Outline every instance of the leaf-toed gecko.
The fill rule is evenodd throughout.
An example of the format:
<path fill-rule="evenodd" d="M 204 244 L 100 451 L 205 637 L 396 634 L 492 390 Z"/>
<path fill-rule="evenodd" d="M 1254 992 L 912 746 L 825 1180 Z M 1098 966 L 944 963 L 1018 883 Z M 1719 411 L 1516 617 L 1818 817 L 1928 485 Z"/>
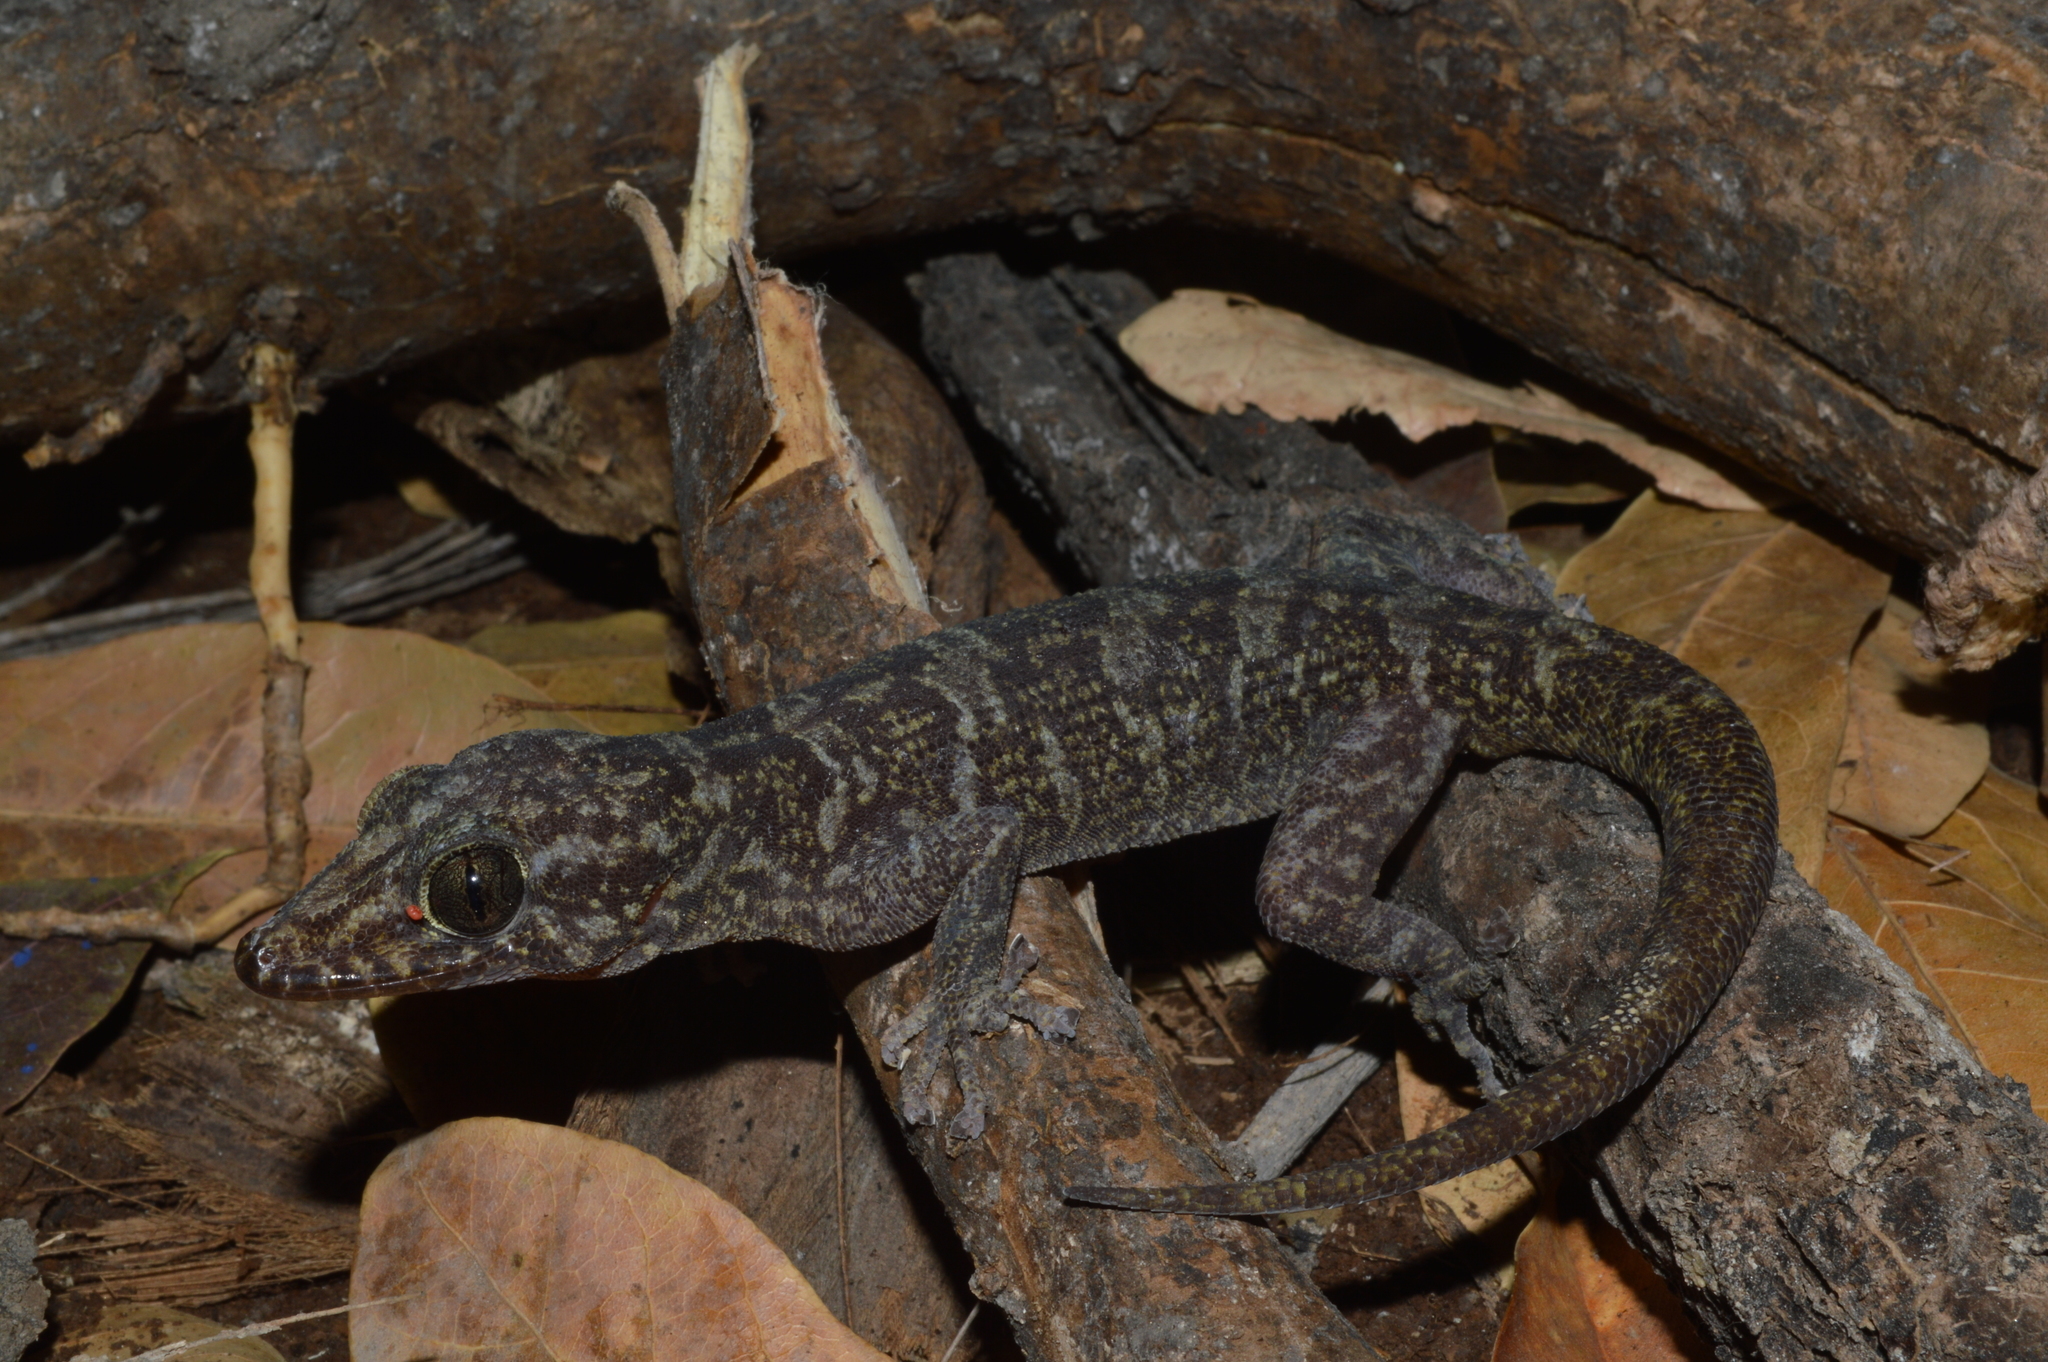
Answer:
<path fill-rule="evenodd" d="M 599 977 L 710 942 L 771 938 L 838 951 L 894 939 L 936 919 L 933 980 L 924 1003 L 882 1038 L 892 1064 L 921 1030 L 901 1087 L 906 1119 L 934 1121 L 934 1081 L 950 1072 L 963 1098 L 952 1133 L 971 1138 L 986 1120 L 972 1037 L 1022 1016 L 1048 1035 L 1071 1036 L 1076 1018 L 1017 987 L 1033 959 L 1027 943 L 1004 944 L 1019 875 L 1278 813 L 1257 882 L 1257 905 L 1269 932 L 1360 970 L 1412 980 L 1418 1014 L 1476 1063 L 1493 1101 L 1442 1130 L 1356 1162 L 1263 1183 L 1201 1187 L 1072 1187 L 1073 1200 L 1152 1210 L 1242 1215 L 1369 1200 L 1437 1182 L 1551 1140 L 1596 1115 L 1646 1079 L 1692 1031 L 1738 963 L 1764 904 L 1776 857 L 1774 776 L 1752 726 L 1714 685 L 1658 649 L 1597 625 L 1365 574 L 1210 571 L 1095 591 L 959 625 L 879 654 L 813 686 L 686 733 L 614 738 L 559 731 L 518 731 L 386 777 L 362 807 L 356 840 L 239 949 L 240 977 L 262 993 L 307 998 L 393 993 L 536 976 Z M 1462 752 L 1493 758 L 1527 750 L 1580 759 L 1635 785 L 1655 803 L 1665 844 L 1656 928 L 1610 1011 L 1557 1061 L 1503 1093 L 1466 1017 L 1488 976 L 1439 925 L 1373 897 L 1380 867 Z"/>

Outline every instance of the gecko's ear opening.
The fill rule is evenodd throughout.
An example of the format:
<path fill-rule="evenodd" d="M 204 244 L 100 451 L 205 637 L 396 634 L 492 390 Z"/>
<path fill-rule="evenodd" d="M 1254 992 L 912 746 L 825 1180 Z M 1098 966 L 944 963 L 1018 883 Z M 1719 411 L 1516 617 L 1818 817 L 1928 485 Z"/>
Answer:
<path fill-rule="evenodd" d="M 432 785 L 443 767 L 438 765 L 414 765 L 397 769 L 384 777 L 373 789 L 361 807 L 357 821 L 358 833 L 367 833 L 380 823 L 400 821 L 404 806 Z"/>
<path fill-rule="evenodd" d="M 500 842 L 476 842 L 446 852 L 429 869 L 423 879 L 421 898 L 425 914 L 434 925 L 452 934 L 473 939 L 496 935 L 512 923 L 525 899 L 526 869 L 516 850 Z"/>

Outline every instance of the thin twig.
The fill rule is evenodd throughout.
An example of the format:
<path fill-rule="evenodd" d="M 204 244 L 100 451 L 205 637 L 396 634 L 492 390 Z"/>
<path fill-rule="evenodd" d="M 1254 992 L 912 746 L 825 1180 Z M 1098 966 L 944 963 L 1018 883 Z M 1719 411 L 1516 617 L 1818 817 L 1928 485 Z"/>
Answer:
<path fill-rule="evenodd" d="M 356 1302 L 243 1326 L 198 1339 L 168 1344 L 129 1358 L 125 1362 L 164 1362 L 190 1349 L 234 1340 L 258 1337 L 298 1323 L 412 1299 L 412 1295 L 396 1295 L 363 1302 Z"/>
<path fill-rule="evenodd" d="M 959 1348 L 982 1308 L 982 1302 L 977 1300 L 963 1321 L 945 1352 L 940 1358 L 938 1362 L 950 1362 Z"/>
<path fill-rule="evenodd" d="M 156 342 L 145 355 L 135 375 L 119 397 L 99 405 L 81 427 L 68 436 L 44 435 L 23 459 L 32 468 L 40 468 L 56 462 L 81 463 L 97 454 L 109 440 L 125 431 L 150 403 L 168 378 L 185 364 L 182 339 L 166 337 Z"/>
<path fill-rule="evenodd" d="M 687 295 L 683 287 L 680 260 L 676 249 L 669 240 L 658 210 L 642 191 L 620 179 L 607 190 L 605 202 L 607 208 L 628 218 L 640 231 L 656 272 L 668 320 L 673 325 Z"/>
<path fill-rule="evenodd" d="M 8 618 L 29 606 L 54 594 L 67 582 L 89 567 L 124 546 L 136 533 L 161 518 L 164 508 L 160 502 L 138 513 L 126 507 L 120 508 L 122 523 L 119 529 L 70 564 L 0 602 L 0 619 Z"/>
<path fill-rule="evenodd" d="M 126 1202 L 147 1211 L 155 1212 L 161 1209 L 145 1202 L 113 1191 L 106 1187 L 92 1182 L 28 1151 L 9 1140 L 4 1142 L 7 1148 L 39 1165 L 48 1169 L 110 1199 Z"/>
<path fill-rule="evenodd" d="M 842 1313 L 844 1322 L 849 1329 L 854 1328 L 853 1305 L 850 1278 L 850 1256 L 843 1141 L 844 1125 L 843 1081 L 844 1075 L 844 1030 L 835 1035 L 834 1093 L 835 1097 L 834 1124 L 835 1166 L 835 1184 L 840 1273 L 842 1284 Z"/>
<path fill-rule="evenodd" d="M 1220 1008 L 1207 996 L 1202 979 L 1191 966 L 1181 962 L 1177 967 L 1180 974 L 1198 1006 L 1221 1033 L 1228 1044 L 1239 1058 L 1246 1058 L 1246 1052 L 1234 1036 Z"/>
<path fill-rule="evenodd" d="M 232 925 L 281 904 L 303 883 L 310 835 L 304 806 L 312 775 L 303 747 L 303 712 L 308 669 L 302 657 L 300 628 L 289 575 L 292 481 L 292 440 L 297 411 L 293 396 L 298 363 L 291 353 L 264 341 L 252 347 L 248 368 L 259 395 L 251 407 L 250 455 L 255 469 L 254 536 L 250 560 L 250 586 L 269 644 L 262 718 L 267 864 L 261 879 L 209 914 L 205 926 Z"/>

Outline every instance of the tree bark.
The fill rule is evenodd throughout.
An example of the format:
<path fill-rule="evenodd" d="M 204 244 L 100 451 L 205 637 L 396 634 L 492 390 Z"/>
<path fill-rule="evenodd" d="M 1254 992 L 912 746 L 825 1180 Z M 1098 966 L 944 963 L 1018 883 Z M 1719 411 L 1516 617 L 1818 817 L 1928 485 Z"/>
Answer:
<path fill-rule="evenodd" d="M 1 224 L 14 296 L 0 323 L 0 440 L 72 430 L 119 396 L 167 336 L 186 356 L 157 410 L 216 411 L 235 400 L 237 351 L 264 318 L 290 311 L 316 387 L 381 373 L 466 343 L 567 329 L 654 286 L 637 240 L 600 210 L 605 185 L 625 174 L 662 202 L 679 200 L 695 131 L 684 76 L 741 34 L 767 49 L 750 80 L 760 118 L 754 200 L 764 249 L 782 258 L 990 220 L 1199 221 L 1280 236 L 1410 283 L 1805 493 L 1855 527 L 1924 560 L 1960 547 L 2048 441 L 2036 414 L 2048 362 L 2048 254 L 2038 250 L 2048 133 L 2026 112 L 2047 86 L 2038 26 L 2025 5 L 1851 2 L 1769 7 L 1569 0 L 1442 0 L 1418 6 L 1135 3 L 1094 15 L 1050 4 L 845 4 L 784 11 L 740 0 L 677 11 L 515 3 L 489 8 L 343 0 L 283 19 L 249 0 L 186 0 L 174 5 L 30 9 L 3 23 L 13 78 L 0 85 Z"/>

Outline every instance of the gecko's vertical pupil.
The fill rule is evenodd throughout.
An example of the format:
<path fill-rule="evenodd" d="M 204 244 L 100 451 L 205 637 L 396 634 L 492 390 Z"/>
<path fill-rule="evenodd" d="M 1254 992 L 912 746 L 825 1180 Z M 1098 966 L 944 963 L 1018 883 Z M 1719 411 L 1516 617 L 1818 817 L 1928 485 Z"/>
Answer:
<path fill-rule="evenodd" d="M 512 919 L 524 896 L 524 874 L 518 859 L 510 849 L 500 845 L 485 843 L 462 847 L 443 857 L 428 874 L 426 908 L 436 924 L 451 932 L 466 936 L 488 936 L 504 928 Z"/>

